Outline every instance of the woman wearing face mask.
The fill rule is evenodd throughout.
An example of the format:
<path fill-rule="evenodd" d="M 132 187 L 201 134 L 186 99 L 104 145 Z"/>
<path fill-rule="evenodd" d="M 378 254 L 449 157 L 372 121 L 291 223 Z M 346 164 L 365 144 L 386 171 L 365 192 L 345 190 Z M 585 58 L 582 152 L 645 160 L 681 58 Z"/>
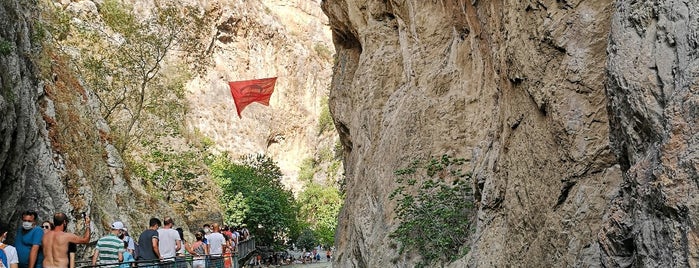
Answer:
<path fill-rule="evenodd" d="M 7 236 L 7 230 L 6 226 L 2 225 L 0 225 L 0 250 L 3 250 L 6 256 L 7 264 L 9 268 L 18 268 L 18 262 L 17 252 L 15 248 L 13 246 L 5 244 L 4 243 Z"/>

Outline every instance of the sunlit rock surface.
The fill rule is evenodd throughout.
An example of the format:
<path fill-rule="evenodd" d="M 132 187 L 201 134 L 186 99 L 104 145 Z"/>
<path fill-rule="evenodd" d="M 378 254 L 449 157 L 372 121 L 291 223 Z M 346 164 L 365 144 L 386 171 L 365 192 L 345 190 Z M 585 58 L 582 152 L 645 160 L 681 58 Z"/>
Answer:
<path fill-rule="evenodd" d="M 340 267 L 403 267 L 416 263 L 415 256 L 399 256 L 389 234 L 395 227 L 393 205 L 387 198 L 395 187 L 393 171 L 422 156 L 449 154 L 469 159 L 474 178 L 476 214 L 464 216 L 473 220 L 475 230 L 468 244 L 470 252 L 450 266 L 497 267 L 589 267 L 626 265 L 647 266 L 696 265 L 697 149 L 696 121 L 697 13 L 697 1 L 656 1 L 647 4 L 606 1 L 396 1 L 326 0 L 321 4 L 329 19 L 337 52 L 329 102 L 346 152 L 347 197 L 338 228 L 336 263 Z"/>

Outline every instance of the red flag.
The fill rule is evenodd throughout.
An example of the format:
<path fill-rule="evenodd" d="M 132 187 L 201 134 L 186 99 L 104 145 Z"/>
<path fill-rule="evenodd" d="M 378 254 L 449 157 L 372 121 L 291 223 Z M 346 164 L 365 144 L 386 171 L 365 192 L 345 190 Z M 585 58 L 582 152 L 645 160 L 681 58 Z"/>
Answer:
<path fill-rule="evenodd" d="M 248 104 L 255 102 L 268 106 L 269 104 L 269 100 L 273 92 L 277 77 L 269 78 L 251 80 L 229 82 L 230 89 L 234 100 L 239 118 L 242 118 L 241 113 Z"/>

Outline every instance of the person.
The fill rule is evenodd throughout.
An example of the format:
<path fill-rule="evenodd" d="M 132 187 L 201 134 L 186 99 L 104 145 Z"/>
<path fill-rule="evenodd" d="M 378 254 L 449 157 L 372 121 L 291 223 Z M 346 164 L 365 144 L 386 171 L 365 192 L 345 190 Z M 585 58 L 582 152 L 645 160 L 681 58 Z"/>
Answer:
<path fill-rule="evenodd" d="M 326 252 L 326 257 L 328 262 L 331 261 L 331 251 L 329 247 Z"/>
<path fill-rule="evenodd" d="M 35 225 L 39 215 L 34 211 L 26 211 L 22 213 L 22 222 L 20 228 L 18 228 L 15 238 L 15 248 L 16 248 L 19 261 L 19 268 L 42 268 L 43 254 L 40 249 L 42 240 L 44 233 L 43 229 Z"/>
<path fill-rule="evenodd" d="M 211 257 L 211 262 L 214 267 L 221 268 L 223 263 L 221 257 L 223 253 L 224 247 L 226 244 L 226 240 L 220 232 L 220 227 L 218 223 L 214 223 L 212 226 L 212 233 L 209 234 L 207 239 L 208 241 Z"/>
<path fill-rule="evenodd" d="M 119 238 L 124 228 L 123 222 L 117 221 L 111 225 L 111 230 L 109 234 L 101 238 L 97 241 L 92 260 L 92 265 L 95 266 L 99 263 L 102 267 L 117 267 L 119 262 L 123 262 L 123 255 L 124 249 L 123 245 L 124 241 Z M 102 266 L 105 264 L 114 264 L 116 265 Z"/>
<path fill-rule="evenodd" d="M 137 257 L 137 261 L 141 262 L 138 266 L 149 266 L 154 264 L 152 263 L 144 263 L 141 261 L 156 261 L 161 259 L 159 248 L 159 235 L 157 230 L 161 225 L 161 221 L 156 218 L 151 218 L 149 221 L 149 228 L 143 231 L 139 237 L 138 250 L 139 253 Z"/>
<path fill-rule="evenodd" d="M 175 229 L 177 232 L 180 239 L 182 245 L 183 245 L 187 242 L 186 241 L 184 237 L 184 230 L 180 227 L 179 227 Z M 181 246 L 179 250 L 176 252 L 177 256 L 184 256 L 186 251 L 184 246 Z"/>
<path fill-rule="evenodd" d="M 196 242 L 190 245 L 186 244 L 186 249 L 190 254 L 194 255 L 193 262 L 192 264 L 193 268 L 204 268 L 206 264 L 205 261 L 206 256 L 209 254 L 207 245 L 203 241 L 204 237 L 204 233 L 201 231 L 196 231 L 195 236 Z"/>
<path fill-rule="evenodd" d="M 211 234 L 211 228 L 210 224 L 207 223 L 203 225 L 203 229 L 205 234 L 205 237 Z"/>
<path fill-rule="evenodd" d="M 75 268 L 75 262 L 77 250 L 77 244 L 73 243 L 69 243 L 68 246 L 68 250 L 69 266 L 67 267 L 71 268 Z"/>
<path fill-rule="evenodd" d="M 91 234 L 89 226 L 90 222 L 89 217 L 85 217 L 85 226 L 87 227 L 82 237 L 72 233 L 67 233 L 66 231 L 69 220 L 65 213 L 58 212 L 53 215 L 54 228 L 45 234 L 44 235 L 42 241 L 44 258 L 43 263 L 43 267 L 48 268 L 59 267 L 61 268 L 68 267 L 70 263 L 69 256 L 69 243 L 80 244 L 84 244 L 89 243 Z"/>
<path fill-rule="evenodd" d="M 231 252 L 233 252 L 233 253 L 237 252 L 237 248 L 239 245 L 239 243 L 240 233 L 236 231 L 232 228 L 231 231 L 231 240 L 230 244 L 231 248 Z"/>
<path fill-rule="evenodd" d="M 180 227 L 179 227 L 175 229 L 177 232 L 182 245 L 178 251 L 176 252 L 176 256 L 175 258 L 177 263 L 177 267 L 187 267 L 186 258 L 186 251 L 187 253 L 185 246 L 186 241 L 184 237 L 184 230 Z"/>
<path fill-rule="evenodd" d="M 250 238 L 250 235 L 249 231 L 246 227 L 246 225 L 243 225 L 242 228 L 242 234 L 243 240 L 246 240 Z"/>
<path fill-rule="evenodd" d="M 258 267 L 261 266 L 262 262 L 261 264 L 261 260 L 262 258 L 260 254 L 257 254 L 256 258 L 255 256 L 256 263 L 255 263 Z"/>
<path fill-rule="evenodd" d="M 120 268 L 130 268 L 132 264 L 135 260 L 132 254 L 128 251 L 129 244 L 128 240 L 123 242 L 124 244 L 123 261 L 119 267 Z"/>
<path fill-rule="evenodd" d="M 133 238 L 131 238 L 128 232 L 128 229 L 125 227 L 123 230 L 123 236 L 119 238 L 128 243 L 128 245 L 126 251 L 128 251 L 133 257 L 135 250 L 135 248 L 136 244 Z"/>
<path fill-rule="evenodd" d="M 305 248 L 304 251 L 304 263 L 312 263 L 311 252 L 309 251 L 305 251 Z"/>
<path fill-rule="evenodd" d="M 0 249 L 5 256 L 6 263 L 3 263 L 4 266 L 10 268 L 18 268 L 19 259 L 18 258 L 16 248 L 10 245 L 4 243 L 7 237 L 7 232 L 8 228 L 0 223 Z"/>
<path fill-rule="evenodd" d="M 55 226 L 52 222 L 48 221 L 44 221 L 41 225 L 41 227 L 44 231 L 44 233 L 46 233 L 51 230 L 53 230 Z"/>
<path fill-rule="evenodd" d="M 158 234 L 160 255 L 162 261 L 171 262 L 175 261 L 176 252 L 180 249 L 181 245 L 181 240 L 177 231 L 172 228 L 174 224 L 174 220 L 167 216 L 164 220 L 162 228 L 158 229 Z"/>

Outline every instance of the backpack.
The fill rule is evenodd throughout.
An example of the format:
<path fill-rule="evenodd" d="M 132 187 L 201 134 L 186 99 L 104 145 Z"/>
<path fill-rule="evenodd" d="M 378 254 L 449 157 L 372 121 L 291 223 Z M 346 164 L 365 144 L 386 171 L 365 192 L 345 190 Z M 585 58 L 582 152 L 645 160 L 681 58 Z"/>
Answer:
<path fill-rule="evenodd" d="M 2 262 L 3 267 L 9 267 L 8 263 L 8 259 L 6 254 L 4 250 L 4 249 L 6 245 L 4 244 L 0 246 L 0 259 Z"/>
<path fill-rule="evenodd" d="M 139 255 L 139 251 L 140 247 L 139 246 L 134 239 L 134 245 L 135 245 L 133 254 L 133 258 L 136 260 L 138 260 Z"/>

